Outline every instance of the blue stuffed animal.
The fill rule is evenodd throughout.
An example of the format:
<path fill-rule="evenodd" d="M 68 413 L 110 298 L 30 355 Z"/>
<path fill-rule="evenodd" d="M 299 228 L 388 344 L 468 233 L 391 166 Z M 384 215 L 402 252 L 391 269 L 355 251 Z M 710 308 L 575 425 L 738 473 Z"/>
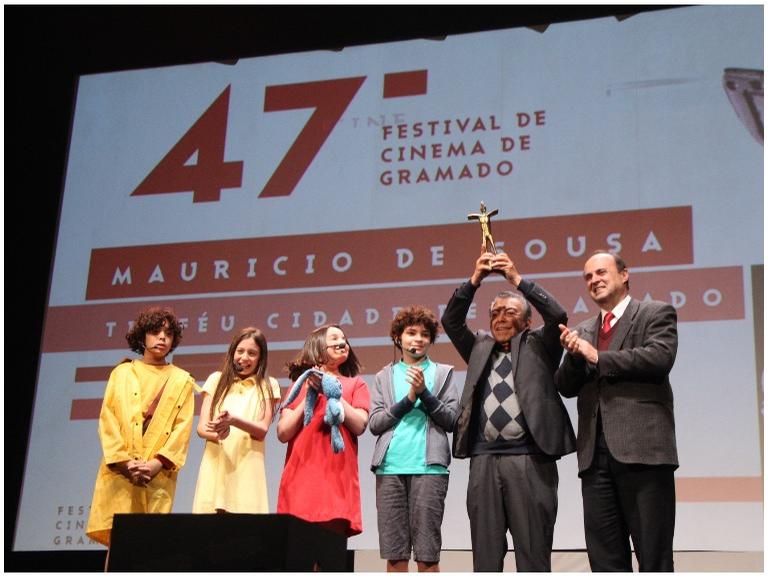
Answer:
<path fill-rule="evenodd" d="M 298 395 L 302 385 L 310 375 L 314 374 L 320 377 L 322 390 L 327 399 L 324 420 L 325 424 L 331 426 L 331 443 L 334 453 L 338 453 L 344 450 L 344 442 L 340 431 L 342 408 L 341 404 L 342 386 L 339 380 L 334 376 L 316 369 L 310 368 L 300 375 L 294 384 L 285 400 L 281 405 L 281 409 L 291 403 Z M 317 390 L 310 386 L 307 390 L 304 415 L 304 426 L 308 425 L 312 418 L 318 394 Z"/>

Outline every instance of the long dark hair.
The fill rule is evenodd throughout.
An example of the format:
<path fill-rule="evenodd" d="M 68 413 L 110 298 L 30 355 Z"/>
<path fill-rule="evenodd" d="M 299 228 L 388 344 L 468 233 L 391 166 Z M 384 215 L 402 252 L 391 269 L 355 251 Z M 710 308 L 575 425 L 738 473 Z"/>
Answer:
<path fill-rule="evenodd" d="M 328 324 L 319 327 L 312 331 L 307 338 L 302 349 L 293 361 L 287 363 L 286 368 L 292 381 L 296 380 L 302 373 L 313 366 L 325 364 L 329 359 L 326 346 L 326 335 L 329 328 L 337 328 L 343 331 L 338 324 Z M 339 371 L 343 376 L 353 377 L 360 373 L 361 365 L 348 341 L 348 359 L 339 366 Z"/>
<path fill-rule="evenodd" d="M 212 399 L 210 410 L 210 418 L 214 417 L 216 408 L 221 404 L 234 383 L 238 378 L 234 368 L 234 354 L 239 344 L 244 340 L 253 338 L 259 350 L 259 357 L 256 369 L 253 374 L 262 402 L 262 408 L 266 403 L 263 388 L 265 384 L 269 387 L 267 371 L 268 363 L 268 348 L 266 339 L 263 333 L 256 327 L 245 327 L 233 339 L 225 356 L 221 370 L 221 375 Z"/>

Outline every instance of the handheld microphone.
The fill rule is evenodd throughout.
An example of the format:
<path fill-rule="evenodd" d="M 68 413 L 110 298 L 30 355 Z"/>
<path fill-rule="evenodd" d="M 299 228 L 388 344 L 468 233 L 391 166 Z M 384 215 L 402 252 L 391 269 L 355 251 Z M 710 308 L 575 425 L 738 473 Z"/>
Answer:
<path fill-rule="evenodd" d="M 233 366 L 236 373 L 240 373 L 243 372 L 244 368 L 241 364 L 236 361 L 233 361 Z"/>

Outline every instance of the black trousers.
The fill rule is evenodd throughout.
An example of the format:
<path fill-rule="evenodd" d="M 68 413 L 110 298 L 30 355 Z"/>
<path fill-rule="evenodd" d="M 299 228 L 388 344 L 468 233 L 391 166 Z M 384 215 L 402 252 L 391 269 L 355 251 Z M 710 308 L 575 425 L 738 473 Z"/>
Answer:
<path fill-rule="evenodd" d="M 675 500 L 674 467 L 667 466 L 620 463 L 610 453 L 601 432 L 598 437 L 594 459 L 590 468 L 582 474 L 582 490 L 586 544 L 592 572 L 632 572 L 630 537 L 634 546 L 639 568 L 643 572 L 674 572 L 673 555 L 673 542 L 675 519 Z"/>
<path fill-rule="evenodd" d="M 556 462 L 547 456 L 522 454 L 518 455 L 480 455 L 471 457 L 467 496 L 467 507 L 470 523 L 474 572 L 503 572 L 504 557 L 507 551 L 507 529 L 512 535 L 517 571 L 522 572 L 551 571 L 551 556 L 554 527 L 558 508 L 557 493 L 559 478 Z"/>

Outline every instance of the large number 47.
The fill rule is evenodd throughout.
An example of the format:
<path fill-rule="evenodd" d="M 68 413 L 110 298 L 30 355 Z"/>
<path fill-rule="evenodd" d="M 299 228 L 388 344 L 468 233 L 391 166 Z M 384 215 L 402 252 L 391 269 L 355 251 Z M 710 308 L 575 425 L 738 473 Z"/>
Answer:
<path fill-rule="evenodd" d="M 222 189 L 242 187 L 243 161 L 226 161 L 224 157 L 228 116 L 230 89 L 229 85 L 173 147 L 133 192 L 131 196 L 188 192 L 193 192 L 193 202 L 210 202 L 219 200 Z M 314 108 L 314 112 L 260 193 L 258 197 L 277 197 L 290 195 L 321 148 L 365 80 L 365 76 L 266 87 L 264 112 Z"/>

